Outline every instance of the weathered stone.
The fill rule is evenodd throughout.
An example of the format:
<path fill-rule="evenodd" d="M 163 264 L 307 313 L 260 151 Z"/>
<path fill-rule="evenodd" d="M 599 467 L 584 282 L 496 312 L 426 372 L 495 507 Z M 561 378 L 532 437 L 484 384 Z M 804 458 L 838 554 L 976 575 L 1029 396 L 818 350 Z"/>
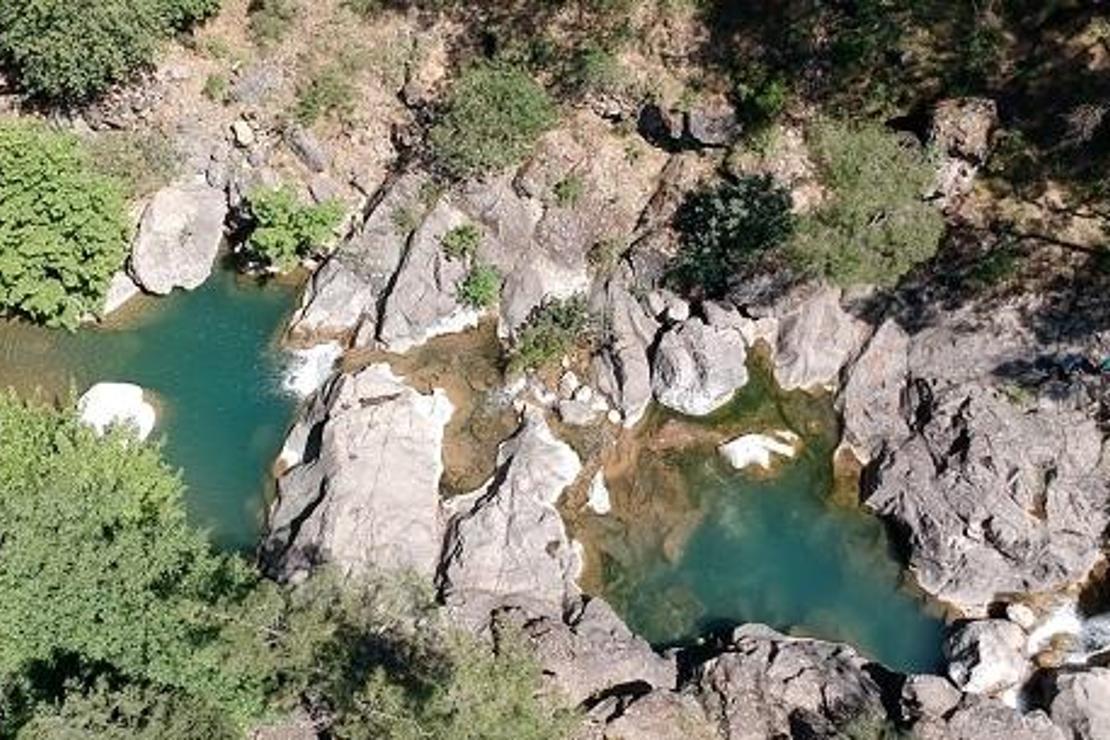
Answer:
<path fill-rule="evenodd" d="M 718 735 L 695 700 L 689 695 L 669 691 L 655 690 L 643 695 L 617 696 L 607 699 L 591 709 L 590 717 L 595 723 L 581 739 L 618 740 L 719 740 Z"/>
<path fill-rule="evenodd" d="M 948 661 L 948 674 L 957 687 L 968 693 L 997 695 L 1022 683 L 1028 675 L 1031 667 L 1024 655 L 1026 634 L 1018 625 L 1006 620 L 990 619 L 970 622 L 953 633 L 945 642 L 945 655 Z"/>
<path fill-rule="evenodd" d="M 153 430 L 156 422 L 156 412 L 152 404 L 145 399 L 143 387 L 129 383 L 101 382 L 94 385 L 83 394 L 78 401 L 77 408 L 81 422 L 89 426 L 99 435 L 107 433 L 110 428 L 119 427 L 131 430 L 139 440 L 145 440 Z"/>
<path fill-rule="evenodd" d="M 692 108 L 686 115 L 686 132 L 693 141 L 700 145 L 708 147 L 724 147 L 731 143 L 741 131 L 735 110 L 727 101 L 719 100 L 700 104 Z"/>
<path fill-rule="evenodd" d="M 269 530 L 263 549 L 263 559 L 270 573 L 283 580 L 300 578 L 316 566 L 330 562 L 345 573 L 364 573 L 374 569 L 408 570 L 429 578 L 435 573 L 443 534 L 439 501 L 439 481 L 443 468 L 441 449 L 444 428 L 452 413 L 451 405 L 441 390 L 425 396 L 402 383 L 385 365 L 373 365 L 353 375 L 339 375 L 318 394 L 290 434 L 283 457 L 294 465 L 279 478 L 278 496 L 269 513 Z"/>
<path fill-rule="evenodd" d="M 572 705 L 578 705 L 611 691 L 635 684 L 641 684 L 651 688 L 673 689 L 677 681 L 675 661 L 657 655 L 646 642 L 632 633 L 603 600 L 595 598 L 579 604 L 565 621 L 545 616 L 534 617 L 525 610 L 510 609 L 497 613 L 494 626 L 511 625 L 520 630 L 533 649 L 549 687 Z"/>
<path fill-rule="evenodd" d="M 223 238 L 224 223 L 227 213 L 227 204 L 224 194 L 206 185 L 169 186 L 157 192 L 144 212 L 130 259 L 130 271 L 136 282 L 149 292 L 161 295 L 168 294 L 175 288 L 193 289 L 200 286 L 210 275 Z"/>
<path fill-rule="evenodd" d="M 594 302 L 594 309 L 605 317 L 609 330 L 608 340 L 594 362 L 594 375 L 598 387 L 622 413 L 626 426 L 634 426 L 643 416 L 652 398 L 651 366 L 648 357 L 648 349 L 655 341 L 660 325 L 648 315 L 630 293 L 626 286 L 630 279 L 628 267 L 623 267 L 607 283 Z"/>
<path fill-rule="evenodd" d="M 747 384 L 746 347 L 739 331 L 725 327 L 713 327 L 695 317 L 668 331 L 659 342 L 652 370 L 652 386 L 655 397 L 660 403 L 681 413 L 697 416 L 709 414 L 728 403 L 737 390 Z"/>
<path fill-rule="evenodd" d="M 933 192 L 946 206 L 952 205 L 971 191 L 973 181 L 980 168 L 986 161 L 990 150 L 991 136 L 998 124 L 998 110 L 994 100 L 979 98 L 961 98 L 940 101 L 934 109 L 932 125 L 929 134 L 929 144 L 941 157 Z"/>
<path fill-rule="evenodd" d="M 779 317 L 777 338 L 774 349 L 774 374 L 779 385 L 786 390 L 831 387 L 838 383 L 840 372 L 862 345 L 869 332 L 867 325 L 844 310 L 840 303 L 841 293 L 838 289 L 827 286 L 811 287 Z"/>
<path fill-rule="evenodd" d="M 132 299 L 140 294 L 141 290 L 126 271 L 121 270 L 113 276 L 105 296 L 100 315 L 105 317 L 116 311 Z"/>
<path fill-rule="evenodd" d="M 1074 740 L 1110 740 L 1110 668 L 1090 668 L 1086 672 L 1060 674 L 1055 681 L 1055 693 L 1050 706 L 1050 713 L 1053 722 Z"/>
<path fill-rule="evenodd" d="M 447 604 L 465 621 L 479 624 L 486 620 L 495 606 L 512 604 L 527 607 L 534 615 L 560 618 L 568 604 L 579 594 L 574 581 L 580 566 L 580 557 L 571 544 L 555 503 L 580 472 L 581 464 L 573 449 L 553 436 L 540 411 L 530 410 L 519 433 L 499 448 L 497 464 L 498 473 L 484 488 L 455 503 L 457 513 L 450 522 L 441 569 L 440 590 Z"/>
<path fill-rule="evenodd" d="M 311 132 L 298 125 L 293 125 L 286 130 L 285 137 L 286 144 L 304 165 L 314 172 L 324 172 L 330 165 L 330 158 L 320 143 Z"/>
<path fill-rule="evenodd" d="M 851 724 L 881 723 L 885 717 L 880 688 L 866 671 L 867 661 L 847 646 L 815 640 L 790 638 L 761 625 L 747 625 L 735 631 L 731 643 L 722 654 L 695 668 L 691 682 L 701 703 L 715 726 L 727 740 L 764 740 L 775 737 L 839 737 L 840 730 Z"/>
<path fill-rule="evenodd" d="M 908 362 L 909 337 L 894 319 L 887 319 L 872 336 L 865 350 L 851 368 L 840 398 L 844 420 L 843 445 L 850 449 L 861 463 L 867 463 L 878 455 L 886 444 L 894 440 L 900 440 L 909 434 L 909 428 L 902 411 L 902 390 L 907 386 L 909 373 Z"/>
<path fill-rule="evenodd" d="M 911 728 L 912 736 L 920 740 L 1066 740 L 1064 735 L 1049 720 L 1043 712 L 1035 711 L 1024 714 L 992 698 L 969 694 L 964 696 L 958 705 L 943 715 L 928 715 L 920 718 Z"/>

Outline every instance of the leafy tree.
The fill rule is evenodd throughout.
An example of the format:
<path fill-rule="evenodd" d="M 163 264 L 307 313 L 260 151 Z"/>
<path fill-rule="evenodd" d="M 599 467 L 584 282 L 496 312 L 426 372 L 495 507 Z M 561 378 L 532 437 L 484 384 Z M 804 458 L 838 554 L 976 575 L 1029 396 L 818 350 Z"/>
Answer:
<path fill-rule="evenodd" d="M 342 205 L 334 200 L 315 205 L 304 205 L 290 186 L 258 190 L 249 197 L 249 210 L 255 224 L 247 242 L 247 248 L 253 256 L 282 271 L 290 269 L 296 265 L 297 261 L 325 243 L 330 237 L 342 219 L 343 212 Z"/>
<path fill-rule="evenodd" d="M 183 701 L 238 721 L 260 713 L 268 673 L 248 648 L 277 612 L 266 591 L 257 588 L 257 577 L 238 559 L 213 554 L 204 535 L 188 524 L 181 498 L 183 485 L 161 460 L 158 450 L 121 433 L 100 440 L 70 414 L 27 405 L 7 395 L 0 397 L 0 565 L 0 685 L 19 675 L 25 677 L 24 695 L 41 699 L 81 684 L 89 690 L 77 719 L 63 713 L 39 718 L 48 724 L 67 721 L 92 722 L 91 707 L 109 700 L 104 694 L 109 684 L 148 687 L 158 694 L 163 715 L 170 700 L 180 709 Z M 127 702 L 141 716 L 157 709 L 121 694 L 110 700 Z"/>
<path fill-rule="evenodd" d="M 877 124 L 824 121 L 811 130 L 810 147 L 822 181 L 831 193 L 828 202 L 801 219 L 789 252 L 800 266 L 845 285 L 870 284 L 886 287 L 894 285 L 911 268 L 935 255 L 945 225 L 940 211 L 923 199 L 935 173 L 927 155 L 915 144 L 909 144 Z"/>
<path fill-rule="evenodd" d="M 12 65 L 21 84 L 31 93 L 58 100 L 79 100 L 100 94 L 112 83 L 122 80 L 138 68 L 152 61 L 160 43 L 174 32 L 212 13 L 218 8 L 219 0 L 5 0 L 0 5 L 0 57 L 6 57 Z"/>
<path fill-rule="evenodd" d="M 460 302 L 469 307 L 477 309 L 484 309 L 493 306 L 497 301 L 500 293 L 501 281 L 501 274 L 494 266 L 483 264 L 475 264 L 460 284 L 458 290 Z"/>
<path fill-rule="evenodd" d="M 693 194 L 687 198 L 676 215 L 675 225 L 680 235 L 680 250 L 672 270 L 673 277 L 687 292 L 698 292 L 714 297 L 720 296 L 727 290 L 730 278 L 739 269 L 789 237 L 793 228 L 790 195 L 765 175 L 743 177 Z"/>
<path fill-rule="evenodd" d="M 82 147 L 74 137 L 33 124 L 10 122 L 0 124 L 0 243 L 0 311 L 13 312 L 43 324 L 75 328 L 82 316 L 99 310 L 111 278 L 126 258 L 128 230 L 122 188 L 117 181 L 94 172 Z"/>
<path fill-rule="evenodd" d="M 540 135 L 556 122 L 555 106 L 544 90 L 523 69 L 505 64 L 482 63 L 467 68 L 453 86 L 444 113 L 432 129 L 429 138 L 433 154 L 445 169 L 454 176 L 467 177 L 505 168 L 517 163 L 529 153 Z"/>

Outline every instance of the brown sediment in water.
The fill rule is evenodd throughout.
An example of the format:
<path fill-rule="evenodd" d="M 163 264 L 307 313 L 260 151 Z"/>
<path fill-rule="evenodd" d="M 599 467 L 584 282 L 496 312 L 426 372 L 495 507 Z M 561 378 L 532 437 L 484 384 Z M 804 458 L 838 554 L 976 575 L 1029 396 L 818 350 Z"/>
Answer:
<path fill-rule="evenodd" d="M 501 348 L 496 332 L 496 321 L 484 321 L 477 327 L 467 331 L 435 338 L 406 354 L 394 354 L 377 350 L 354 350 L 344 355 L 343 371 L 354 372 L 371 364 L 383 362 L 420 392 L 428 393 L 437 388 L 443 389 L 455 409 L 445 430 L 443 454 L 444 470 L 441 487 L 445 495 L 451 496 L 476 490 L 494 474 L 497 448 L 516 431 L 519 425 L 519 416 L 509 400 L 496 397 L 503 384 Z"/>

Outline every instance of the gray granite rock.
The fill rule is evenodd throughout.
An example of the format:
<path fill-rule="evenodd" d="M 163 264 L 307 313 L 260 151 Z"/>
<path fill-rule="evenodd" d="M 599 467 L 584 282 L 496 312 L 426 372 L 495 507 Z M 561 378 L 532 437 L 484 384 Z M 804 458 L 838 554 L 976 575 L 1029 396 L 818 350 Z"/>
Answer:
<path fill-rule="evenodd" d="M 663 336 L 656 350 L 652 370 L 652 386 L 655 397 L 661 404 L 681 413 L 694 416 L 703 416 L 723 407 L 748 380 L 746 364 L 746 347 L 741 333 L 732 327 L 707 325 L 702 319 L 694 317 L 667 331 Z"/>
<path fill-rule="evenodd" d="M 140 286 L 149 292 L 164 296 L 176 288 L 193 289 L 200 286 L 210 275 L 224 235 L 224 223 L 227 213 L 227 202 L 223 193 L 206 185 L 168 186 L 155 194 L 143 214 L 129 263 L 131 275 Z"/>
<path fill-rule="evenodd" d="M 1031 671 L 1031 666 L 1024 654 L 1026 634 L 1018 625 L 1004 619 L 988 619 L 974 621 L 962 626 L 949 636 L 945 643 L 944 650 L 948 665 L 948 675 L 958 688 L 967 693 L 998 695 L 1023 683 Z"/>
<path fill-rule="evenodd" d="M 1073 740 L 1110 740 L 1110 668 L 1091 668 L 1085 672 L 1060 674 L 1055 681 L 1055 693 L 1050 705 L 1050 713 L 1053 722 Z"/>

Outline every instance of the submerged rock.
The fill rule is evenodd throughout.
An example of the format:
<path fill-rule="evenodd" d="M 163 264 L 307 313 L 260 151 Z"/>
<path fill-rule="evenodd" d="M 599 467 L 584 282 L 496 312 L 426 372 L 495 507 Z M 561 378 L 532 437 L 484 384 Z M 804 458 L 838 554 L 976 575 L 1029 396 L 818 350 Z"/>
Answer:
<path fill-rule="evenodd" d="M 136 282 L 149 292 L 165 296 L 175 288 L 193 289 L 199 287 L 210 275 L 223 237 L 227 206 L 226 197 L 222 192 L 206 185 L 169 186 L 157 192 L 144 212 L 130 258 L 130 271 Z"/>
<path fill-rule="evenodd" d="M 747 383 L 746 347 L 740 331 L 731 327 L 710 325 L 695 317 L 690 319 L 664 334 L 656 351 L 652 372 L 652 385 L 656 399 L 662 404 L 678 412 L 693 416 L 707 415 L 727 404 L 739 389 Z"/>
<path fill-rule="evenodd" d="M 380 568 L 411 571 L 430 579 L 436 570 L 443 534 L 439 498 L 439 481 L 443 468 L 441 452 L 444 430 L 453 410 L 441 390 L 424 396 L 406 385 L 383 365 L 373 365 L 353 375 L 341 375 L 328 384 L 316 397 L 292 431 L 286 444 L 286 462 L 293 465 L 278 480 L 278 496 L 270 511 L 262 558 L 269 573 L 283 580 L 299 578 L 320 564 L 332 563 L 345 573 L 358 573 Z"/>
<path fill-rule="evenodd" d="M 145 399 L 143 388 L 134 384 L 105 382 L 94 385 L 79 398 L 77 406 L 80 420 L 95 430 L 98 435 L 103 435 L 112 427 L 130 428 L 139 440 L 145 440 L 154 429 L 157 414 L 153 406 Z"/>
<path fill-rule="evenodd" d="M 497 605 L 520 604 L 538 615 L 561 616 L 570 601 L 579 595 L 575 582 L 580 566 L 580 556 L 570 541 L 555 503 L 582 470 L 578 457 L 570 447 L 553 436 L 541 412 L 531 410 L 517 435 L 502 445 L 498 453 L 498 469 L 493 479 L 482 489 L 452 503 L 456 512 L 450 523 L 440 570 L 440 590 L 447 604 L 466 620 L 482 624 Z"/>

